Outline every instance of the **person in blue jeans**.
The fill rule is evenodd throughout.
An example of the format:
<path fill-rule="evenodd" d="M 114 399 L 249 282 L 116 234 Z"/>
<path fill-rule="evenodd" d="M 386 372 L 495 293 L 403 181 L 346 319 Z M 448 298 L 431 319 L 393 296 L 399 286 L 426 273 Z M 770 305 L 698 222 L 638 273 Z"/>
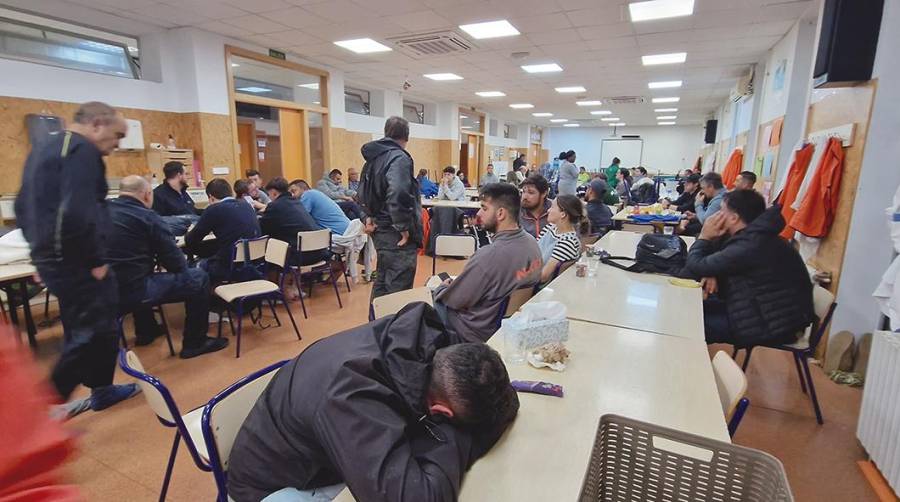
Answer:
<path fill-rule="evenodd" d="M 180 357 L 185 359 L 224 349 L 228 344 L 227 338 L 212 338 L 207 336 L 210 299 L 210 283 L 208 273 L 198 268 L 188 268 L 184 253 L 177 247 L 168 227 L 151 208 L 154 193 L 145 178 L 138 176 L 128 176 L 121 181 L 119 197 L 110 203 L 111 231 L 107 241 L 109 261 L 116 275 L 119 292 L 119 313 L 134 312 L 137 333 L 148 325 L 155 329 L 151 306 L 166 303 L 184 302 L 186 313 Z M 158 333 L 151 331 L 149 339 L 139 340 L 144 345 L 151 343 Z M 164 268 L 166 272 L 154 272 L 157 263 Z"/>

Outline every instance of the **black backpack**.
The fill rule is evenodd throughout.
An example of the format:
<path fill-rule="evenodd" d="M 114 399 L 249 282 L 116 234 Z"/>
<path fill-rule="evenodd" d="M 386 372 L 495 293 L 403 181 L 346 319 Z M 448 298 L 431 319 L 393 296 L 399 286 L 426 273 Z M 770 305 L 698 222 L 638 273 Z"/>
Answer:
<path fill-rule="evenodd" d="M 606 264 L 627 271 L 641 273 L 652 273 L 676 276 L 681 276 L 687 257 L 687 245 L 681 237 L 675 235 L 655 234 L 643 234 L 636 248 L 635 258 L 610 256 L 601 256 L 601 261 Z M 635 261 L 631 266 L 625 266 L 617 262 L 622 260 Z"/>

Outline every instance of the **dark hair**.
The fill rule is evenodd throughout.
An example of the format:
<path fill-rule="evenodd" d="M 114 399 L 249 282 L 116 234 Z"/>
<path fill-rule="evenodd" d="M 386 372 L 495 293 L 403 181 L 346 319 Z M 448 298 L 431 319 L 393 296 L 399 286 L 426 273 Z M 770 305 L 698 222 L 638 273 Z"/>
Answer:
<path fill-rule="evenodd" d="M 515 391 L 510 384 L 508 372 L 497 352 L 484 343 L 463 343 L 448 346 L 437 350 L 434 357 L 429 392 L 432 396 L 448 400 L 453 408 L 456 420 L 467 426 L 478 426 L 479 431 L 493 431 L 501 428 L 513 420 L 519 410 L 519 402 Z"/>
<path fill-rule="evenodd" d="M 233 195 L 232 188 L 226 180 L 221 178 L 216 178 L 207 183 L 205 190 L 208 195 L 220 200 Z"/>
<path fill-rule="evenodd" d="M 309 190 L 310 188 L 309 184 L 304 180 L 302 179 L 295 179 L 289 183 L 289 186 L 295 185 L 299 186 L 305 190 Z"/>
<path fill-rule="evenodd" d="M 566 152 L 566 156 L 565 158 L 567 159 L 576 155 L 576 153 L 574 150 L 570 150 Z"/>
<path fill-rule="evenodd" d="M 630 183 L 632 182 L 632 179 L 630 171 L 628 168 L 620 168 L 619 171 L 624 177 L 627 182 Z"/>
<path fill-rule="evenodd" d="M 548 181 L 543 176 L 538 174 L 533 175 L 529 176 L 521 183 L 521 188 L 528 186 L 534 187 L 538 192 L 542 194 L 546 194 L 549 190 L 550 186 Z"/>
<path fill-rule="evenodd" d="M 341 170 L 337 169 L 332 169 L 329 173 L 329 177 L 331 177 L 337 174 L 338 174 L 342 175 L 343 174 Z"/>
<path fill-rule="evenodd" d="M 605 181 L 609 181 L 606 173 L 602 171 L 600 171 L 592 174 L 592 178 L 595 177 L 599 178 Z"/>
<path fill-rule="evenodd" d="M 234 195 L 239 198 L 246 196 L 249 192 L 250 181 L 246 179 L 239 179 L 235 181 L 233 186 L 234 190 Z"/>
<path fill-rule="evenodd" d="M 560 160 L 566 159 L 567 157 L 567 152 L 565 151 L 561 151 L 557 158 Z"/>
<path fill-rule="evenodd" d="M 750 171 L 742 171 L 739 176 L 743 178 L 751 183 L 751 185 L 755 184 L 757 180 L 757 177 L 755 173 Z"/>
<path fill-rule="evenodd" d="M 483 200 L 488 200 L 494 205 L 505 208 L 510 214 L 512 219 L 518 220 L 521 204 L 521 199 L 519 191 L 515 186 L 508 183 L 491 183 L 484 186 L 481 190 L 480 195 Z"/>
<path fill-rule="evenodd" d="M 585 213 L 584 205 L 580 199 L 574 195 L 559 195 L 555 200 L 556 204 L 566 215 L 568 219 L 572 224 L 580 235 L 586 235 L 590 233 L 590 223 Z"/>
<path fill-rule="evenodd" d="M 257 176 L 261 174 L 259 171 L 254 169 L 250 169 L 245 171 L 245 175 L 248 179 L 249 178 L 253 176 Z"/>
<path fill-rule="evenodd" d="M 427 178 L 428 173 L 426 169 L 423 168 L 419 170 L 418 176 L 426 176 Z"/>
<path fill-rule="evenodd" d="M 175 177 L 180 174 L 184 174 L 184 166 L 181 162 L 175 161 L 170 161 L 165 164 L 163 168 L 163 173 L 166 180 L 171 179 Z"/>
<path fill-rule="evenodd" d="M 621 161 L 618 157 L 614 157 L 612 160 L 613 165 L 614 164 L 618 164 L 622 162 Z"/>
<path fill-rule="evenodd" d="M 766 203 L 764 197 L 754 190 L 734 190 L 723 195 L 723 203 L 728 209 L 737 214 L 744 223 L 749 224 L 762 214 L 766 209 Z"/>
<path fill-rule="evenodd" d="M 643 166 L 639 166 L 636 168 L 641 174 L 646 175 L 647 175 L 647 171 Z"/>
<path fill-rule="evenodd" d="M 698 184 L 700 183 L 701 177 L 699 174 L 692 174 L 685 178 L 685 183 L 689 183 Z"/>
<path fill-rule="evenodd" d="M 492 163 L 488 163 L 487 166 L 488 167 L 494 167 Z"/>
<path fill-rule="evenodd" d="M 714 188 L 718 190 L 724 188 L 722 177 L 719 173 L 713 172 L 708 172 L 702 176 L 701 180 L 700 180 L 702 184 L 710 185 Z"/>
<path fill-rule="evenodd" d="M 268 181 L 265 187 L 265 191 L 272 190 L 276 190 L 278 193 L 283 194 L 288 192 L 289 183 L 285 178 L 281 177 L 275 177 Z"/>
<path fill-rule="evenodd" d="M 452 166 L 447 166 L 441 171 L 444 173 L 449 173 L 454 174 L 456 173 L 456 169 Z"/>
<path fill-rule="evenodd" d="M 385 137 L 395 140 L 408 141 L 409 137 L 409 124 L 407 120 L 401 117 L 393 116 L 387 119 L 385 123 L 384 130 Z"/>
<path fill-rule="evenodd" d="M 114 120 L 117 115 L 117 111 L 108 104 L 96 101 L 87 102 L 79 106 L 73 117 L 73 121 L 77 123 L 86 125 L 98 121 L 104 124 L 108 124 Z"/>
<path fill-rule="evenodd" d="M 586 168 L 584 166 L 580 166 L 579 169 L 581 171 L 586 171 Z"/>

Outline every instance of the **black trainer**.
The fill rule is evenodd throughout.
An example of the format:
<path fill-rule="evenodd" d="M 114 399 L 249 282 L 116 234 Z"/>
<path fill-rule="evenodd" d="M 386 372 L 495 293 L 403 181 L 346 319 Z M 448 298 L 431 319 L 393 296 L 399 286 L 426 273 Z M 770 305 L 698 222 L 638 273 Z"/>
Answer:
<path fill-rule="evenodd" d="M 214 352 L 221 350 L 227 347 L 229 343 L 228 338 L 218 338 L 206 337 L 203 343 L 199 346 L 190 348 L 186 347 L 183 347 L 180 353 L 180 358 L 187 359 Z"/>

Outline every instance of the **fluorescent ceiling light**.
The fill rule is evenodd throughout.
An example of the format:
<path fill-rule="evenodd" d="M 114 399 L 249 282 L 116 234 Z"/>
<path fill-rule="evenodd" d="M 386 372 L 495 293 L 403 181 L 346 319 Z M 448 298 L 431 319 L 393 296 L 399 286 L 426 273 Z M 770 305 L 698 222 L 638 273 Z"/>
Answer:
<path fill-rule="evenodd" d="M 594 111 L 589 112 L 593 115 L 611 115 L 612 113 L 611 111 L 607 110 L 598 110 Z"/>
<path fill-rule="evenodd" d="M 239 91 L 253 93 L 260 93 L 271 92 L 272 89 L 255 86 L 244 87 L 238 88 L 235 90 Z"/>
<path fill-rule="evenodd" d="M 668 64 L 685 63 L 687 54 L 684 52 L 680 52 L 678 53 L 673 53 L 649 55 L 642 56 L 642 61 L 643 65 L 655 65 Z"/>
<path fill-rule="evenodd" d="M 535 117 L 549 117 L 553 116 L 553 113 L 543 112 L 539 112 L 531 114 Z"/>
<path fill-rule="evenodd" d="M 657 113 L 677 112 L 679 108 L 660 108 L 653 110 Z"/>
<path fill-rule="evenodd" d="M 460 117 L 458 118 L 462 119 L 466 119 L 469 117 L 465 115 L 460 115 Z"/>
<path fill-rule="evenodd" d="M 471 126 L 466 125 L 459 127 L 462 129 L 471 129 Z"/>
<path fill-rule="evenodd" d="M 648 88 L 652 89 L 673 88 L 681 87 L 683 82 L 680 80 L 675 81 L 666 81 L 648 82 Z"/>
<path fill-rule="evenodd" d="M 571 123 L 567 124 L 563 124 L 563 127 L 580 127 L 580 124 L 576 123 Z"/>
<path fill-rule="evenodd" d="M 556 92 L 561 93 L 575 93 L 586 92 L 586 89 L 582 86 L 570 86 L 566 87 L 555 87 Z"/>
<path fill-rule="evenodd" d="M 694 0 L 650 0 L 652 1 L 635 2 L 628 5 L 632 21 L 636 22 L 692 15 L 694 7 Z"/>
<path fill-rule="evenodd" d="M 673 115 L 669 115 L 671 116 L 658 116 L 657 119 L 658 121 L 671 120 L 677 119 L 677 116 Z"/>
<path fill-rule="evenodd" d="M 500 20 L 496 21 L 486 22 L 463 25 L 458 27 L 476 39 L 485 39 L 517 35 L 521 34 L 518 30 L 506 20 Z"/>
<path fill-rule="evenodd" d="M 298 87 L 300 87 L 314 90 L 318 90 L 319 88 L 319 83 L 309 83 L 305 84 L 298 84 Z"/>
<path fill-rule="evenodd" d="M 557 119 L 551 119 L 550 122 L 553 123 L 561 123 L 568 122 L 568 119 L 559 118 Z"/>
<path fill-rule="evenodd" d="M 665 121 L 663 122 L 658 122 L 658 125 L 662 126 L 667 125 L 674 125 L 677 123 L 673 121 Z"/>
<path fill-rule="evenodd" d="M 334 44 L 359 54 L 382 52 L 391 51 L 392 49 L 384 45 L 369 38 L 363 38 L 359 39 L 356 39 L 334 42 Z"/>
<path fill-rule="evenodd" d="M 501 97 L 506 96 L 506 94 L 500 91 L 480 91 L 475 94 L 481 97 Z"/>
<path fill-rule="evenodd" d="M 436 73 L 434 74 L 426 74 L 422 76 L 434 80 L 438 81 L 461 80 L 464 78 L 452 73 Z"/>
<path fill-rule="evenodd" d="M 535 73 L 558 72 L 563 71 L 562 67 L 555 63 L 550 63 L 548 64 L 544 64 L 524 65 L 520 67 L 528 73 Z"/>
<path fill-rule="evenodd" d="M 624 126 L 627 124 L 623 122 L 619 122 L 617 123 L 611 123 L 608 125 L 618 127 Z"/>
<path fill-rule="evenodd" d="M 652 103 L 672 103 L 679 102 L 681 98 L 677 97 L 663 97 L 659 98 L 654 98 L 652 99 Z"/>
<path fill-rule="evenodd" d="M 239 67 L 240 65 L 241 64 L 235 63 L 231 63 L 231 67 Z"/>
<path fill-rule="evenodd" d="M 618 117 L 605 117 L 600 119 L 602 120 L 600 121 L 609 122 L 616 122 L 622 120 Z"/>
<path fill-rule="evenodd" d="M 601 105 L 601 101 L 597 100 L 586 100 L 584 101 L 578 101 L 575 103 L 579 106 L 585 106 L 583 107 L 592 106 L 597 106 Z"/>
<path fill-rule="evenodd" d="M 515 109 L 529 109 L 534 107 L 534 105 L 527 103 L 513 103 L 515 104 L 510 104 L 509 107 Z"/>

